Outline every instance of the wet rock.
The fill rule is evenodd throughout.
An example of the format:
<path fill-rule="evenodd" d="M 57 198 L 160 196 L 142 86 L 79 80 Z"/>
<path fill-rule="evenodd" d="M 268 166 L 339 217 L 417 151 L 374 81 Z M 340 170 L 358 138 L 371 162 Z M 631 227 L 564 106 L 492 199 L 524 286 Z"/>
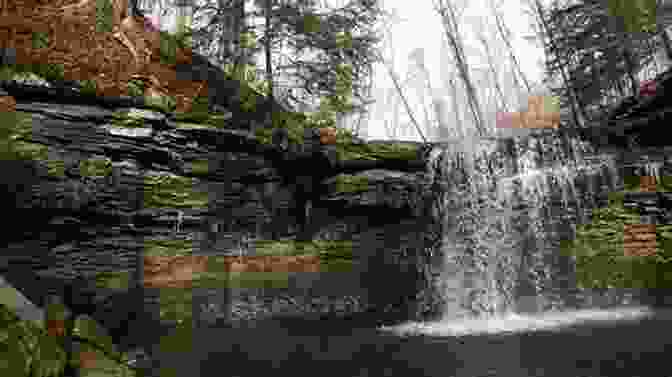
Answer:
<path fill-rule="evenodd" d="M 22 134 L 26 141 L 46 148 L 49 164 L 42 155 L 31 161 L 3 161 L 3 208 L 10 217 L 12 230 L 3 234 L 0 266 L 4 271 L 19 263 L 37 276 L 67 283 L 78 276 L 88 279 L 102 273 L 126 275 L 143 270 L 143 257 L 153 253 L 200 255 L 206 257 L 224 255 L 251 255 L 282 235 L 291 241 L 299 233 L 295 213 L 290 209 L 296 206 L 295 182 L 283 182 L 270 146 L 261 144 L 249 131 L 180 124 L 171 116 L 123 101 L 106 102 L 104 106 L 83 101 L 68 103 L 67 99 L 14 83 L 10 92 L 16 94 L 16 111 L 30 121 L 30 132 Z M 336 314 L 342 316 L 368 312 L 374 307 L 405 307 L 418 292 L 418 275 L 407 266 L 423 262 L 413 254 L 425 252 L 421 235 L 427 222 L 428 178 L 416 167 L 415 172 L 380 169 L 348 174 L 350 180 L 367 180 L 366 190 L 351 190 L 333 180 L 317 183 L 324 187 L 312 204 L 314 215 L 310 220 L 309 236 L 318 242 L 352 241 L 355 260 L 350 272 L 296 272 L 288 279 L 289 285 L 282 289 L 232 288 L 225 285 L 204 293 L 203 323 L 244 320 L 266 317 Z M 380 281 L 399 281 L 400 290 L 392 290 Z M 147 305 L 155 305 L 155 298 L 149 290 L 144 293 Z M 40 288 L 19 287 L 31 291 L 30 297 L 40 297 Z M 7 106 L 13 106 L 13 98 L 5 95 Z M 398 312 L 411 313 L 408 307 Z"/>

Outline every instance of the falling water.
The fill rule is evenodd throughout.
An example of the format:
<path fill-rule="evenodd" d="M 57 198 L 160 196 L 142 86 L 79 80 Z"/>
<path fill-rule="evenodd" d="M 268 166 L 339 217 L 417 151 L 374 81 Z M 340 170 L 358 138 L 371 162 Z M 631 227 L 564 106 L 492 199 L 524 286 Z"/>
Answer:
<path fill-rule="evenodd" d="M 645 308 L 632 306 L 625 307 L 628 297 L 620 297 L 610 302 L 612 308 L 608 310 L 596 308 L 601 305 L 594 292 L 577 288 L 573 259 L 560 253 L 560 241 L 574 238 L 576 225 L 589 221 L 591 209 L 604 204 L 605 194 L 618 190 L 622 181 L 613 158 L 597 155 L 586 144 L 572 140 L 564 143 L 553 135 L 533 135 L 517 139 L 482 139 L 471 142 L 451 143 L 435 149 L 430 156 L 434 178 L 442 181 L 444 189 L 439 217 L 443 225 L 443 253 L 445 261 L 442 279 L 445 304 L 442 320 L 436 323 L 410 324 L 394 327 L 393 331 L 441 332 L 447 334 L 489 332 L 524 331 L 588 320 L 607 320 L 639 317 L 647 312 Z"/>

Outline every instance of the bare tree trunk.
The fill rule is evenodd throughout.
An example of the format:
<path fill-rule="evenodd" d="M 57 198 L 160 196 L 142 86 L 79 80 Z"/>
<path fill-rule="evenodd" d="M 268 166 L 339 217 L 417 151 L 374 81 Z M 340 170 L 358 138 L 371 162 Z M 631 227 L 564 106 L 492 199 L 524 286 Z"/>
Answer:
<path fill-rule="evenodd" d="M 466 136 L 464 130 L 461 119 L 460 120 L 459 109 L 457 99 L 457 93 L 455 84 L 454 79 L 450 80 L 451 91 L 451 95 L 453 103 L 453 110 L 455 117 L 455 122 L 454 131 L 458 138 L 463 138 Z"/>
<path fill-rule="evenodd" d="M 379 51 L 378 58 L 383 64 L 387 69 L 388 73 L 392 80 L 394 84 L 399 96 L 403 102 L 405 106 L 407 112 L 412 122 L 415 126 L 419 134 L 425 143 L 427 143 L 427 140 L 424 135 L 419 125 L 416 120 L 403 92 L 399 84 L 398 79 L 392 70 L 385 61 Z"/>
<path fill-rule="evenodd" d="M 272 115 L 274 94 L 273 75 L 271 57 L 271 20 L 272 0 L 266 0 L 265 19 L 265 42 L 266 74 L 266 79 L 269 86 L 269 90 L 267 102 L 267 122 L 272 122 Z"/>
<path fill-rule="evenodd" d="M 501 105 L 500 109 L 508 112 L 509 107 L 506 100 L 501 87 L 499 84 L 497 73 L 494 67 L 494 64 L 492 56 L 490 53 L 488 44 L 483 35 L 479 35 L 479 39 L 485 50 L 488 61 L 488 65 L 494 81 L 495 90 L 497 91 L 498 96 L 500 100 Z"/>
<path fill-rule="evenodd" d="M 638 92 L 638 81 L 635 75 L 635 67 L 632 55 L 631 42 L 631 38 L 626 34 L 628 33 L 623 33 L 622 40 L 624 48 L 623 52 L 623 56 L 626 64 L 627 72 L 628 76 L 630 80 L 632 96 L 636 96 Z"/>
<path fill-rule="evenodd" d="M 586 115 L 585 110 L 578 99 L 578 96 L 575 91 L 572 81 L 569 79 L 564 67 L 560 67 L 560 72 L 567 92 L 569 97 L 572 113 L 576 127 L 582 127 L 582 123 L 579 114 L 584 119 L 588 119 Z M 541 31 L 548 38 L 551 50 L 557 52 L 558 50 L 554 42 L 552 34 L 543 13 L 543 8 L 541 2 L 538 0 L 534 0 L 533 6 L 537 21 Z"/>
<path fill-rule="evenodd" d="M 233 71 L 236 72 L 244 66 L 248 64 L 247 57 L 247 53 L 246 49 L 242 45 L 242 34 L 246 31 L 246 25 L 245 0 L 236 0 L 236 3 L 234 4 L 237 14 L 236 20 L 234 20 L 234 24 L 236 29 L 235 32 L 237 35 L 238 44 L 237 42 L 237 49 L 234 60 Z M 219 0 L 221 4 L 225 0 Z"/>
<path fill-rule="evenodd" d="M 660 33 L 661 38 L 666 54 L 667 58 L 672 61 L 672 44 L 666 30 L 666 26 L 661 22 L 657 21 L 657 32 Z M 657 12 L 661 12 L 662 12 L 662 4 L 663 0 L 658 0 L 656 6 L 657 4 Z M 658 13 L 656 15 L 657 20 L 659 20 L 659 16 L 663 17 Z"/>
<path fill-rule="evenodd" d="M 464 82 L 470 109 L 472 113 L 478 133 L 483 137 L 487 132 L 483 124 L 483 118 L 481 109 L 476 95 L 476 91 L 470 78 L 468 66 L 465 57 L 462 42 L 462 38 L 460 37 L 455 14 L 452 4 L 448 1 L 439 0 L 439 4 L 434 8 L 442 18 L 442 24 L 446 35 L 455 56 L 457 66 L 461 79 Z"/>
<path fill-rule="evenodd" d="M 510 31 L 506 25 L 502 20 L 501 15 L 495 8 L 494 3 L 490 0 L 490 6 L 493 12 L 495 20 L 496 25 L 500 36 L 507 46 L 510 58 L 517 72 L 518 77 L 523 81 L 528 92 L 531 92 L 531 87 L 525 75 L 522 71 L 519 63 L 515 55 L 512 47 L 510 41 Z M 515 84 L 519 85 L 517 76 L 515 75 L 513 76 Z"/>

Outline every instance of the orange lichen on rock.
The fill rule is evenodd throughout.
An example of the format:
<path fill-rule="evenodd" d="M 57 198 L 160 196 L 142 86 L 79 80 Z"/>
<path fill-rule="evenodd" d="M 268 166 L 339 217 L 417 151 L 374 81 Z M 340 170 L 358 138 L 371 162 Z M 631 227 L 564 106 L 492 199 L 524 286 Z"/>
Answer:
<path fill-rule="evenodd" d="M 191 288 L 196 275 L 207 271 L 208 256 L 195 256 L 148 256 L 144 258 L 144 286 L 150 288 Z M 320 257 L 315 255 L 281 256 L 262 255 L 258 256 L 244 256 L 240 257 L 230 256 L 223 259 L 222 271 L 209 271 L 220 273 L 232 272 L 236 273 L 247 272 L 319 272 L 320 268 Z"/>
<path fill-rule="evenodd" d="M 319 129 L 320 137 L 320 143 L 323 145 L 331 145 L 336 144 L 337 139 L 336 138 L 336 129 L 332 127 L 324 127 Z"/>
<path fill-rule="evenodd" d="M 654 192 L 657 190 L 656 181 L 657 181 L 655 176 L 640 176 L 640 185 L 641 189 L 640 190 L 644 192 Z"/>
<path fill-rule="evenodd" d="M 656 224 L 624 224 L 624 256 L 637 257 L 651 256 L 656 254 L 658 247 L 656 236 Z"/>
<path fill-rule="evenodd" d="M 13 96 L 4 95 L 6 96 L 0 96 L 0 114 L 4 112 L 12 112 L 16 111 L 16 102 Z"/>
<path fill-rule="evenodd" d="M 192 286 L 195 274 L 205 272 L 208 256 L 146 256 L 144 259 L 144 286 L 149 287 L 160 288 L 175 287 L 188 288 Z"/>

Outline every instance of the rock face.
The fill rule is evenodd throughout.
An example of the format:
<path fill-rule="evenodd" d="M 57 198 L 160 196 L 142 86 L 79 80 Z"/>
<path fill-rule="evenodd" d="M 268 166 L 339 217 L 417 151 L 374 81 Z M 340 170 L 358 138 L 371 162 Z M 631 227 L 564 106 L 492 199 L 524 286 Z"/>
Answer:
<path fill-rule="evenodd" d="M 2 112 L 11 158 L 3 158 L 2 205 L 7 220 L 2 239 L 1 271 L 29 271 L 48 281 L 68 282 L 79 276 L 91 281 L 102 274 L 124 276 L 111 290 L 122 291 L 145 274 L 144 309 L 157 315 L 159 301 L 170 288 L 161 286 L 160 265 L 165 265 L 174 279 L 195 280 L 198 273 L 215 272 L 220 279 L 205 288 L 194 283 L 192 294 L 193 314 L 199 321 L 233 321 L 287 315 L 306 316 L 338 313 L 363 318 L 366 312 L 377 319 L 415 319 L 432 304 L 426 291 L 431 289 L 426 236 L 431 229 L 429 180 L 424 172 L 403 172 L 380 169 L 333 177 L 325 182 L 326 189 L 312 205 L 310 232 L 314 244 L 338 250 L 328 255 L 342 255 L 334 269 L 312 260 L 285 259 L 278 263 L 252 262 L 253 257 L 290 243 L 297 237 L 296 220 L 289 210 L 295 203 L 291 187 L 281 181 L 275 162 L 268 157 L 271 146 L 262 144 L 250 133 L 233 127 L 231 114 L 222 114 L 224 127 L 215 127 L 180 122 L 171 114 L 132 107 L 69 104 L 42 96 L 38 101 L 27 95 L 17 99 L 4 93 L 0 101 L 9 111 Z M 284 273 L 280 287 L 259 287 L 233 279 L 239 273 L 271 273 Z M 29 283 L 11 282 L 39 302 L 44 286 L 28 287 Z M 218 258 L 227 258 L 220 267 L 205 267 Z M 105 296 L 107 290 L 98 290 L 97 296 Z M 155 273 L 152 286 L 148 273 Z M 281 239 L 271 240 L 272 233 Z"/>

